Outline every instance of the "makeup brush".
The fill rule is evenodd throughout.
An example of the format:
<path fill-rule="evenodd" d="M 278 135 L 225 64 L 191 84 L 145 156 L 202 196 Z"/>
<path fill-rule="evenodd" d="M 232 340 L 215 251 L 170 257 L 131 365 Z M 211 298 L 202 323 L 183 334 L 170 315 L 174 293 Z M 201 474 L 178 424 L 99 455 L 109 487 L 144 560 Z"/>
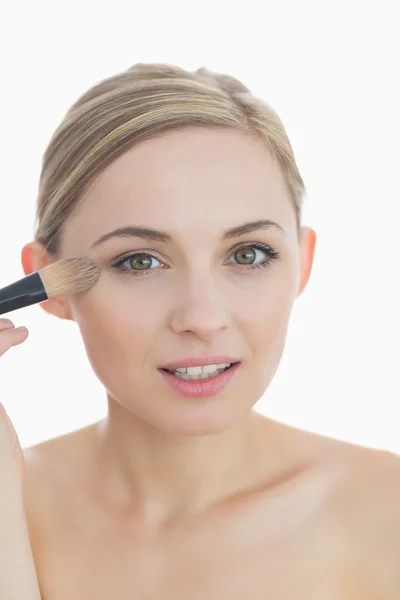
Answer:
<path fill-rule="evenodd" d="M 72 258 L 62 259 L 5 287 L 0 290 L 0 314 L 6 313 L 47 300 L 54 297 L 82 293 L 91 288 L 97 281 L 100 274 L 100 268 L 87 257 Z"/>

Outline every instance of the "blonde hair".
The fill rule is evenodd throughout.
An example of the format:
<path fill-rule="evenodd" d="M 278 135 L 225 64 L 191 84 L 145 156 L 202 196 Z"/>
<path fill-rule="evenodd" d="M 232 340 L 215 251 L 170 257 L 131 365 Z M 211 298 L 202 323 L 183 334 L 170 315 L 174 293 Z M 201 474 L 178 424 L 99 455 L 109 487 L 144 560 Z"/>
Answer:
<path fill-rule="evenodd" d="M 36 218 L 37 225 L 35 239 L 43 244 L 50 253 L 58 255 L 62 226 L 83 199 L 84 191 L 108 165 L 133 145 L 172 130 L 181 130 L 191 126 L 217 128 L 231 128 L 259 136 L 265 143 L 280 166 L 296 212 L 297 225 L 300 226 L 302 204 L 305 187 L 296 164 L 294 154 L 283 124 L 274 110 L 263 101 L 253 96 L 248 88 L 231 76 L 215 73 L 204 67 L 192 72 L 168 64 L 144 64 L 140 63 L 93 86 L 74 103 L 53 135 L 44 154 L 40 179 Z"/>

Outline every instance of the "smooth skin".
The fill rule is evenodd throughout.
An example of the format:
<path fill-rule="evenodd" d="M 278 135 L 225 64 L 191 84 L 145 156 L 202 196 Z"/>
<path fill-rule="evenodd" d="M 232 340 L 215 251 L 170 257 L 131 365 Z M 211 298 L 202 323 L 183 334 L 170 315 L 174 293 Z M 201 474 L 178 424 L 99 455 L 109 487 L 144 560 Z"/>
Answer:
<path fill-rule="evenodd" d="M 400 598 L 400 467 L 397 455 L 366 449 L 288 427 L 258 414 L 254 408 L 275 375 L 283 352 L 291 309 L 310 278 L 317 238 L 313 229 L 303 226 L 298 237 L 294 210 L 279 167 L 260 140 L 236 131 L 193 128 L 143 142 L 116 160 L 98 179 L 64 227 L 61 257 L 88 255 L 102 268 L 98 283 L 84 295 L 52 299 L 41 305 L 48 313 L 77 323 L 93 370 L 106 389 L 109 411 L 105 420 L 25 450 L 25 504 L 35 562 L 44 600 L 97 599 L 229 600 L 294 599 L 343 600 Z M 157 368 L 178 358 L 226 353 L 243 363 L 228 387 L 215 397 L 195 399 L 182 397 L 165 383 Z M 171 238 L 169 242 L 124 237 L 90 247 L 103 234 L 127 224 L 165 231 Z M 236 250 L 263 242 L 280 255 L 265 268 L 250 270 L 243 265 Z M 54 260 L 34 241 L 21 251 L 24 274 L 39 270 Z M 265 218 L 281 226 L 262 229 L 223 241 L 223 234 L 228 228 Z M 147 253 L 148 269 L 141 272 L 129 253 Z M 126 255 L 125 272 L 119 272 L 109 264 Z M 253 262 L 262 262 L 268 256 L 257 248 Z"/>
<path fill-rule="evenodd" d="M 0 596 L 1 600 L 40 600 L 40 590 L 30 541 L 24 500 L 23 479 L 25 463 L 24 456 L 17 434 L 3 404 L 0 401 Z M 0 322 L 0 358 L 12 347 L 20 344 L 28 338 L 28 330 L 24 326 L 16 328 L 13 322 L 9 319 L 1 317 Z"/>

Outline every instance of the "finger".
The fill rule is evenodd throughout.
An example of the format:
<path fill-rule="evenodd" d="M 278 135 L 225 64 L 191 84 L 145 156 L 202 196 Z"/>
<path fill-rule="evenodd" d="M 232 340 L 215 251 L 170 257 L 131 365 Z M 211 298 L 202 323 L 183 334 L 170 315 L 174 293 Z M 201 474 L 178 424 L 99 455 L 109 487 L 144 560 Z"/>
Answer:
<path fill-rule="evenodd" d="M 26 327 L 22 326 L 17 328 L 7 328 L 0 331 L 0 357 L 11 347 L 20 344 L 28 338 L 29 332 Z"/>
<path fill-rule="evenodd" d="M 15 327 L 14 323 L 9 319 L 5 318 L 0 318 L 0 332 L 4 327 L 4 329 L 7 328 Z"/>

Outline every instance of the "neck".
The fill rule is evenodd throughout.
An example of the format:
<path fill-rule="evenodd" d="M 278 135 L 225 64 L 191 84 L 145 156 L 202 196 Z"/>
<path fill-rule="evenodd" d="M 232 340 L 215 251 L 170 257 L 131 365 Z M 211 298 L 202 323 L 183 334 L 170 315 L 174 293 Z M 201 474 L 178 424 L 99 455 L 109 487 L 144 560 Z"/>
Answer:
<path fill-rule="evenodd" d="M 252 410 L 243 420 L 223 432 L 206 436 L 173 436 L 160 431 L 137 417 L 109 398 L 109 409 L 107 417 L 97 425 L 99 478 L 107 492 L 108 497 L 120 507 L 139 516 L 142 522 L 155 523 L 177 520 L 189 514 L 202 512 L 230 497 L 252 487 L 259 481 L 265 454 L 261 446 L 265 437 L 266 419 Z"/>

